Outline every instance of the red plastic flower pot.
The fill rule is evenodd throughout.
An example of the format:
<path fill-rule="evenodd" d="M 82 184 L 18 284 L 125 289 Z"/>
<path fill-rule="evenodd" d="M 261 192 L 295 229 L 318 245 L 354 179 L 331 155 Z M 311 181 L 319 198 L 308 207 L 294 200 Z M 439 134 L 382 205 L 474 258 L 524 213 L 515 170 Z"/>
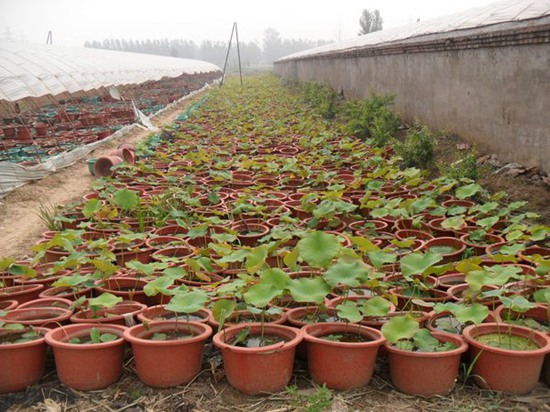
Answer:
<path fill-rule="evenodd" d="M 69 319 L 72 314 L 72 310 L 62 308 L 48 307 L 39 307 L 37 308 L 20 308 L 10 311 L 5 315 L 0 317 L 1 320 L 8 324 L 13 323 L 21 324 L 25 326 L 38 326 L 48 328 L 60 326 L 68 322 Z"/>
<path fill-rule="evenodd" d="M 451 298 L 451 300 L 462 303 L 466 299 L 471 302 L 473 297 L 467 297 L 463 296 L 469 291 L 469 285 L 465 283 L 461 284 L 458 284 L 449 288 L 447 291 Z M 500 303 L 498 297 L 493 296 L 489 296 L 485 297 L 475 296 L 473 299 L 476 300 L 480 303 L 493 309 L 497 307 Z M 485 292 L 494 290 L 498 290 L 498 287 L 493 285 L 482 285 L 481 291 Z"/>
<path fill-rule="evenodd" d="M 211 313 L 208 309 L 200 309 L 196 312 L 189 315 L 180 314 L 166 309 L 164 304 L 159 304 L 161 305 L 152 306 L 146 309 L 141 313 L 137 315 L 138 320 L 141 322 L 147 321 L 148 322 L 158 321 L 175 320 L 177 316 L 178 322 L 184 322 L 188 321 L 202 323 L 207 323 Z"/>
<path fill-rule="evenodd" d="M 138 302 L 146 305 L 149 303 L 149 299 L 143 290 L 147 283 L 146 281 L 138 278 L 117 277 L 113 277 L 105 280 L 102 286 L 98 286 L 96 289 L 99 294 L 107 292 L 119 297 L 121 297 L 125 300 Z"/>
<path fill-rule="evenodd" d="M 18 307 L 19 309 L 28 308 L 45 308 L 54 307 L 66 309 L 70 309 L 73 302 L 67 299 L 61 298 L 57 298 L 51 297 L 53 298 L 41 298 L 30 301 L 23 304 Z"/>
<path fill-rule="evenodd" d="M 494 312 L 495 323 L 507 323 L 506 320 L 510 317 L 513 319 L 520 317 L 533 319 L 542 324 L 548 324 L 549 314 L 547 305 L 540 304 L 522 313 L 514 312 L 507 308 L 502 305 L 497 308 Z M 546 334 L 550 335 L 550 333 Z"/>
<path fill-rule="evenodd" d="M 17 128 L 17 137 L 19 140 L 28 141 L 32 140 L 31 128 L 26 126 L 21 126 Z"/>
<path fill-rule="evenodd" d="M 6 300 L 16 300 L 20 304 L 33 300 L 37 298 L 44 288 L 44 285 L 38 284 L 34 285 L 20 285 L 2 288 L 0 288 L 0 302 Z"/>
<path fill-rule="evenodd" d="M 359 388 L 368 384 L 372 377 L 379 347 L 384 343 L 385 339 L 381 332 L 375 329 L 354 324 L 338 323 L 320 323 L 307 325 L 302 328 L 306 344 L 309 373 L 315 382 L 321 385 L 325 384 L 329 389 L 343 390 Z M 367 341 L 361 342 L 345 342 L 323 339 L 322 336 L 349 334 L 358 335 Z"/>
<path fill-rule="evenodd" d="M 361 325 L 366 326 L 377 329 L 379 329 L 393 317 L 410 315 L 418 322 L 421 327 L 423 327 L 429 317 L 429 313 L 421 311 L 397 311 L 388 313 L 382 316 L 364 318 L 360 323 Z"/>
<path fill-rule="evenodd" d="M 362 301 L 367 301 L 371 298 L 367 296 L 339 296 L 332 299 L 327 303 L 327 307 L 331 308 L 335 308 L 339 305 L 344 303 L 347 301 L 351 301 L 359 303 Z M 388 313 L 390 313 L 395 312 L 396 308 L 394 304 L 393 303 L 388 301 L 389 306 L 389 310 Z"/>
<path fill-rule="evenodd" d="M 147 328 L 143 325 L 137 325 L 125 331 L 124 338 L 131 343 L 136 367 L 140 380 L 149 386 L 163 388 L 181 385 L 190 382 L 201 370 L 203 352 L 205 341 L 212 335 L 212 328 L 204 323 L 167 320 L 151 322 Z M 188 334 L 193 336 L 183 339 L 159 340 L 152 340 L 151 337 L 156 333 L 160 334 L 181 333 Z"/>
<path fill-rule="evenodd" d="M 34 125 L 34 127 L 37 136 L 45 136 L 47 133 L 48 128 L 48 124 L 42 123 L 38 123 Z"/>
<path fill-rule="evenodd" d="M 504 239 L 500 236 L 494 234 L 486 233 L 485 238 L 486 244 L 477 243 L 469 238 L 470 234 L 466 233 L 459 238 L 468 248 L 472 248 L 477 256 L 484 255 L 487 247 L 489 245 L 497 244 L 502 245 L 506 243 Z"/>
<path fill-rule="evenodd" d="M 413 290 L 407 287 L 395 287 L 397 288 L 392 288 L 388 291 L 390 295 L 396 296 L 398 303 L 397 308 L 401 310 L 413 310 L 428 311 L 434 304 L 439 302 L 443 303 L 451 299 L 451 297 L 448 292 L 435 289 L 423 289 Z M 417 295 L 420 291 L 425 292 L 428 296 Z M 421 301 L 428 303 L 428 305 L 423 305 Z"/>
<path fill-rule="evenodd" d="M 54 287 L 47 289 L 39 293 L 39 298 L 48 298 L 53 297 L 66 299 L 72 301 L 78 300 L 81 296 L 85 296 L 87 298 L 92 298 L 92 288 L 75 289 L 68 287 L 60 286 L 62 287 Z"/>
<path fill-rule="evenodd" d="M 529 328 L 519 326 L 493 323 L 469 326 L 463 332 L 464 339 L 470 344 L 470 360 L 475 360 L 473 371 L 475 381 L 480 387 L 492 390 L 507 392 L 517 394 L 524 394 L 529 392 L 535 387 L 540 376 L 544 360 L 546 354 L 550 353 L 550 339 L 547 335 Z M 532 340 L 537 345 L 539 349 L 527 350 L 512 350 L 495 347 L 479 342 L 476 338 L 484 335 L 496 333 L 502 334 L 504 340 L 511 336 L 518 336 Z"/>
<path fill-rule="evenodd" d="M 74 324 L 53 329 L 47 333 L 45 337 L 46 341 L 53 349 L 58 377 L 62 383 L 71 388 L 79 390 L 94 390 L 106 388 L 118 380 L 122 372 L 125 342 L 123 338 L 123 333 L 127 328 L 117 325 Z M 116 340 L 108 342 L 75 344 L 68 342 L 73 338 L 83 338 L 89 335 L 91 328 L 96 328 L 102 333 L 110 333 L 119 336 Z"/>
<path fill-rule="evenodd" d="M 99 177 L 103 177 L 112 176 L 113 172 L 112 168 L 117 165 L 123 162 L 124 160 L 123 158 L 116 156 L 104 156 L 106 157 L 101 157 L 97 159 L 94 165 L 94 175 Z"/>
<path fill-rule="evenodd" d="M 292 375 L 295 352 L 295 348 L 303 340 L 303 332 L 298 329 L 280 325 L 264 324 L 264 334 L 275 335 L 285 340 L 276 344 L 260 347 L 241 347 L 231 344 L 239 332 L 248 328 L 251 335 L 261 335 L 261 324 L 257 323 L 229 327 L 213 336 L 213 344 L 221 349 L 227 379 L 232 386 L 242 392 L 248 394 L 271 393 L 280 391 L 288 385 Z"/>
<path fill-rule="evenodd" d="M 254 246 L 257 242 L 260 239 L 269 233 L 270 229 L 268 226 L 261 224 L 255 223 L 251 223 L 239 222 L 232 226 L 232 229 L 239 233 L 236 235 L 243 246 Z"/>
<path fill-rule="evenodd" d="M 47 333 L 49 329 L 41 328 L 33 328 L 43 336 L 38 339 L 20 343 L 5 343 L 0 346 L 0 393 L 8 393 L 21 391 L 39 381 L 44 373 L 45 369 L 47 346 L 43 335 Z M 26 331 L 12 331 L 0 330 L 0 338 L 4 337 L 8 334 L 16 334 L 23 333 Z"/>
<path fill-rule="evenodd" d="M 60 278 L 65 275 L 71 273 L 67 271 L 61 271 L 63 272 L 55 275 L 44 276 L 44 275 L 38 272 L 36 278 L 29 278 L 24 276 L 20 277 L 14 279 L 14 285 L 25 285 L 42 284 L 46 288 L 50 287 L 52 283 L 53 283 Z"/>
<path fill-rule="evenodd" d="M 396 231 L 395 232 L 395 237 L 399 240 L 404 240 L 408 238 L 415 238 L 420 240 L 427 241 L 435 238 L 432 235 L 426 231 L 422 230 L 408 229 L 400 229 Z"/>
<path fill-rule="evenodd" d="M 447 290 L 452 287 L 461 284 L 465 284 L 466 282 L 465 277 L 467 276 L 463 273 L 459 272 L 450 272 L 452 273 L 447 273 L 438 277 L 439 283 L 438 288 L 442 290 Z"/>
<path fill-rule="evenodd" d="M 232 326 L 236 326 L 242 324 L 248 324 L 253 323 L 260 322 L 261 318 L 260 314 L 254 314 L 246 310 L 236 310 L 225 320 L 224 327 L 225 328 Z M 264 320 L 265 324 L 277 324 L 281 325 L 287 322 L 287 314 L 283 312 L 278 314 L 269 315 L 265 315 Z M 216 329 L 219 327 L 219 323 L 215 320 L 211 311 L 208 322 L 212 327 Z"/>
<path fill-rule="evenodd" d="M 193 249 L 189 246 L 176 246 L 174 247 L 169 247 L 163 248 L 152 253 L 151 257 L 156 261 L 162 262 L 164 258 L 168 257 L 169 258 L 178 258 L 182 265 L 187 258 L 193 255 Z M 173 266 L 177 263 L 169 263 Z"/>
<path fill-rule="evenodd" d="M 442 342 L 453 342 L 458 348 L 449 351 L 439 352 L 416 352 L 400 349 L 394 346 L 389 342 L 384 342 L 384 348 L 388 354 L 391 381 L 398 390 L 407 394 L 424 396 L 445 395 L 449 393 L 454 386 L 458 373 L 462 353 L 466 352 L 468 346 L 460 336 L 432 331 L 432 336 Z"/>
<path fill-rule="evenodd" d="M 461 257 L 467 246 L 459 239 L 452 237 L 437 237 L 427 241 L 423 246 L 422 250 L 426 251 L 430 251 L 430 249 L 437 247 L 450 247 L 454 248 L 454 251 L 447 253 L 440 253 L 443 258 L 440 264 L 447 263 L 460 260 Z"/>
<path fill-rule="evenodd" d="M 0 301 L 0 311 L 5 311 L 12 310 L 18 307 L 18 302 L 15 300 L 7 300 L 3 301 Z"/>
<path fill-rule="evenodd" d="M 110 308 L 100 310 L 95 312 L 90 309 L 83 310 L 72 315 L 70 319 L 72 323 L 83 323 L 106 324 L 114 324 L 124 326 L 134 326 L 136 317 L 144 311 L 147 306 L 139 302 L 123 301 Z"/>
<path fill-rule="evenodd" d="M 425 323 L 425 327 L 430 330 L 436 332 L 449 333 L 454 334 L 461 335 L 462 330 L 468 326 L 468 324 L 462 324 L 452 315 L 450 311 L 446 311 L 438 312 L 433 311 L 429 313 L 429 316 Z M 495 321 L 493 313 L 490 311 L 486 318 L 482 322 L 491 323 Z"/>
<path fill-rule="evenodd" d="M 286 312 L 287 318 L 288 323 L 293 326 L 298 328 L 302 328 L 302 327 L 312 323 L 310 320 L 309 323 L 307 318 L 311 319 L 315 319 L 314 324 L 321 323 L 323 322 L 315 316 L 317 314 L 327 318 L 327 323 L 334 323 L 338 322 L 338 319 L 336 311 L 333 307 L 327 307 L 326 309 L 322 310 L 315 306 L 301 306 L 290 309 Z"/>

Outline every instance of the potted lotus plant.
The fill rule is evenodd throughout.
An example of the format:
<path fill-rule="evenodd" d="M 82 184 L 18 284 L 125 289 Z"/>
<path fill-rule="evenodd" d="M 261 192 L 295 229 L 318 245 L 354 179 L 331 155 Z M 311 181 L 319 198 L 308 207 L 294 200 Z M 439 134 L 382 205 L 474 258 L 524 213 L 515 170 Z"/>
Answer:
<path fill-rule="evenodd" d="M 45 372 L 46 354 L 47 346 L 44 339 L 44 335 L 49 331 L 45 328 L 24 326 L 25 325 L 15 323 L 9 324 L 0 321 L 0 394 L 21 391 L 38 382 Z"/>
<path fill-rule="evenodd" d="M 309 373 L 315 382 L 326 385 L 330 388 L 340 390 L 357 388 L 366 385 L 372 376 L 379 347 L 384 343 L 385 339 L 380 331 L 358 324 L 366 316 L 383 316 L 390 310 L 390 303 L 378 296 L 356 300 L 350 300 L 344 295 L 342 302 L 336 306 L 336 313 L 341 322 L 319 323 L 308 324 L 302 327 L 306 344 Z M 329 285 L 350 287 L 357 286 L 367 280 L 369 271 L 364 264 L 356 259 L 350 259 L 342 258 L 329 268 L 323 276 Z M 369 304 L 369 301 L 384 300 L 388 305 L 380 311 L 375 310 L 376 305 Z"/>
<path fill-rule="evenodd" d="M 155 387 L 170 387 L 188 383 L 201 370 L 203 350 L 205 342 L 212 333 L 212 328 L 208 324 L 179 319 L 177 317 L 173 320 L 168 320 L 148 322 L 127 329 L 124 334 L 125 339 L 132 345 L 137 372 L 140 378 L 145 384 Z M 198 290 L 177 292 L 166 306 L 167 310 L 187 316 L 197 312 L 205 306 L 209 299 L 208 295 L 204 291 Z"/>
<path fill-rule="evenodd" d="M 490 389 L 519 394 L 525 394 L 532 390 L 536 385 L 542 369 L 545 357 L 550 351 L 550 339 L 547 333 L 536 330 L 530 327 L 522 326 L 510 322 L 508 323 L 490 323 L 468 326 L 463 332 L 464 339 L 470 344 L 470 357 L 475 360 L 473 367 L 476 382 L 479 386 Z M 508 312 L 518 314 L 525 313 L 534 305 L 521 296 L 509 297 L 501 296 L 499 298 Z"/>
<path fill-rule="evenodd" d="M 63 326 L 50 330 L 45 336 L 46 343 L 54 348 L 53 349 L 58 377 L 62 383 L 71 388 L 84 391 L 102 389 L 109 386 L 118 380 L 122 372 L 125 342 L 123 338 L 124 326 L 105 324 L 91 324 L 83 323 Z"/>
<path fill-rule="evenodd" d="M 409 394 L 425 396 L 446 395 L 452 390 L 459 370 L 461 355 L 469 348 L 461 337 L 445 333 L 431 331 L 420 327 L 417 321 L 410 316 L 404 316 L 394 317 L 382 326 L 382 332 L 387 340 L 384 345 L 389 357 L 390 377 L 395 387 L 402 392 Z"/>
<path fill-rule="evenodd" d="M 214 345 L 220 348 L 222 355 L 227 378 L 230 384 L 242 392 L 249 394 L 255 394 L 263 392 L 276 392 L 284 388 L 290 381 L 294 361 L 295 349 L 302 339 L 302 334 L 300 330 L 285 326 L 261 322 L 232 326 L 219 331 L 213 338 Z M 272 270 L 269 275 L 265 275 L 245 292 L 244 298 L 247 303 L 257 308 L 263 313 L 271 301 L 282 294 L 284 290 L 283 284 L 288 278 L 284 272 Z"/>
<path fill-rule="evenodd" d="M 122 297 L 116 296 L 108 292 L 105 292 L 97 297 L 88 299 L 85 304 L 87 308 L 80 311 L 71 316 L 71 322 L 76 323 L 101 323 L 116 324 L 124 326 L 133 326 L 135 323 L 135 317 L 146 309 L 146 305 L 132 301 L 123 301 Z"/>

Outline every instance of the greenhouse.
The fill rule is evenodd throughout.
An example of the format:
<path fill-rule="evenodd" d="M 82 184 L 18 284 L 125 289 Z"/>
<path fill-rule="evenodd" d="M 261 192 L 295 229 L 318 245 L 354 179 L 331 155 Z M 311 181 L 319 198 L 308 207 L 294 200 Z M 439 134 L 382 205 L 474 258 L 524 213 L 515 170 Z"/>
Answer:
<path fill-rule="evenodd" d="M 505 59 L 509 50 L 525 59 L 524 69 L 538 82 L 549 76 L 535 69 L 550 45 L 547 1 L 505 1 L 448 17 L 368 34 L 277 59 L 273 71 L 230 72 L 206 61 L 106 50 L 0 42 L 0 109 L 3 117 L 0 185 L 0 411 L 318 411 L 546 411 L 550 397 L 550 194 L 543 166 L 499 164 L 481 144 L 455 131 L 447 117 L 449 130 L 431 126 L 431 118 L 408 119 L 423 102 L 410 101 L 417 83 L 384 82 L 381 72 L 392 79 L 389 63 L 430 61 L 431 66 L 406 66 L 417 74 L 432 66 L 433 83 L 443 88 L 434 74 L 439 70 L 476 96 L 469 79 L 444 68 L 451 58 L 457 67 L 476 58 Z M 522 123 L 524 139 L 531 141 L 548 120 L 526 123 L 511 113 L 509 125 Z M 544 86 L 529 88 L 532 98 L 544 106 Z M 446 40 L 460 38 L 472 47 L 448 49 Z M 433 86 L 433 105 L 455 104 L 437 94 Z M 489 108 L 484 114 L 497 130 L 501 114 L 491 117 Z M 404 50 L 407 42 L 418 46 L 424 38 L 423 51 Z M 537 116 L 540 104 L 532 103 L 530 113 Z M 518 68 L 513 60 L 501 73 Z"/>
<path fill-rule="evenodd" d="M 33 44 L 24 44 L 2 41 L 0 45 L 0 113 L 3 117 L 0 153 L 0 198 L 26 182 L 41 178 L 82 158 L 101 144 L 120 137 L 132 128 L 139 115 L 153 116 L 171 104 L 219 78 L 221 71 L 217 66 L 207 62 L 137 54 Z"/>

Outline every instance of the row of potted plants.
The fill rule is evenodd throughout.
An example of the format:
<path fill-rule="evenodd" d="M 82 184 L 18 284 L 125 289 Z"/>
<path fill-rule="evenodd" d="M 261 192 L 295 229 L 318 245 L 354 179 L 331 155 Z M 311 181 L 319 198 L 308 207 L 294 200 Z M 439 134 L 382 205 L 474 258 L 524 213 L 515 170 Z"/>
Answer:
<path fill-rule="evenodd" d="M 548 349 L 549 268 L 548 227 L 528 222 L 537 216 L 523 211 L 524 203 L 501 204 L 502 194 L 490 195 L 476 182 L 440 178 L 429 180 L 418 168 L 401 169 L 390 147 L 381 149 L 340 134 L 335 126 L 321 121 L 295 97 L 262 77 L 245 93 L 232 87 L 211 91 L 209 100 L 190 121 L 178 121 L 137 149 L 138 161 L 133 165 L 119 165 L 113 178 L 98 180 L 82 201 L 69 205 L 48 220 L 50 229 L 35 247 L 32 261 L 1 260 L 0 302 L 8 311 L 0 317 L 7 327 L 57 327 L 48 333 L 50 346 L 59 340 L 68 351 L 86 344 L 118 346 L 119 358 L 125 340 L 131 343 L 140 379 L 153 386 L 174 385 L 170 364 L 161 384 L 152 383 L 158 355 L 142 354 L 160 341 L 162 348 L 179 347 L 176 359 L 187 359 L 186 342 L 193 346 L 194 360 L 214 328 L 213 344 L 221 350 L 229 383 L 246 393 L 278 391 L 289 382 L 295 355 L 307 359 L 312 379 L 337 390 L 367 385 L 377 358 L 387 356 L 393 385 L 406 393 L 426 395 L 445 394 L 453 387 L 463 352 L 470 354 L 470 373 L 481 387 L 525 394 L 536 384 Z M 44 319 L 23 319 L 29 305 L 43 305 L 64 309 Z M 69 342 L 69 331 L 77 329 L 86 342 Z M 519 357 L 523 376 L 506 362 Z M 192 379 L 199 369 L 194 368 L 184 379 Z M 101 328 L 118 323 L 119 331 Z M 491 375 L 491 369 L 497 369 L 499 381 Z M 116 380 L 121 370 L 110 376 Z"/>

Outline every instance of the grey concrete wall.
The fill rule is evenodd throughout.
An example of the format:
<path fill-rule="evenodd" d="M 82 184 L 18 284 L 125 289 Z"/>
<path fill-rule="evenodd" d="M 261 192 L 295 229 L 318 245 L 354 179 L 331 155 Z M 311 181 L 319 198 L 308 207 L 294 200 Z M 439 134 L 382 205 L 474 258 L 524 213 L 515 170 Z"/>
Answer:
<path fill-rule="evenodd" d="M 550 43 L 539 44 L 429 52 L 394 54 L 359 57 L 321 57 L 299 60 L 285 61 L 275 64 L 275 72 L 285 78 L 303 81 L 318 81 L 328 84 L 337 90 L 343 90 L 345 97 L 366 98 L 371 92 L 396 94 L 396 111 L 405 122 L 419 121 L 434 129 L 441 129 L 452 132 L 477 145 L 483 153 L 496 153 L 499 158 L 506 161 L 514 161 L 527 166 L 535 165 L 550 174 Z"/>

